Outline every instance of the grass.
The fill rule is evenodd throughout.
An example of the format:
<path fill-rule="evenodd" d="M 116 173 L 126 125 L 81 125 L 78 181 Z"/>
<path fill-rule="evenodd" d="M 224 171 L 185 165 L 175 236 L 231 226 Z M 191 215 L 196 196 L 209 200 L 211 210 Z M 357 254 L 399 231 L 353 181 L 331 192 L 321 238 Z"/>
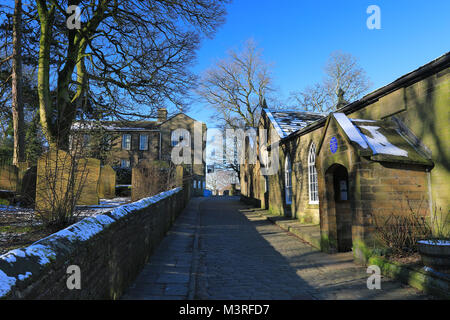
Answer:
<path fill-rule="evenodd" d="M 43 227 L 38 226 L 40 227 L 26 226 L 21 226 L 8 225 L 4 226 L 0 226 L 0 232 L 3 233 L 24 233 L 36 231 L 36 229 L 41 228 Z"/>

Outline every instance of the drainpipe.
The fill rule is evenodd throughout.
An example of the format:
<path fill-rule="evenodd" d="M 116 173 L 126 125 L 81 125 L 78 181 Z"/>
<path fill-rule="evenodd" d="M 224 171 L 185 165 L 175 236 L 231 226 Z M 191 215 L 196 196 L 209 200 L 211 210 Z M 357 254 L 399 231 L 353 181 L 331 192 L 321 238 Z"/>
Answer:
<path fill-rule="evenodd" d="M 162 135 L 160 130 L 159 132 L 159 161 L 161 161 L 162 149 Z"/>
<path fill-rule="evenodd" d="M 431 179 L 431 171 L 428 167 L 426 170 L 427 174 L 428 190 L 429 198 L 430 219 L 432 227 L 434 226 L 433 215 L 433 207 L 432 203 L 433 201 L 432 196 Z"/>

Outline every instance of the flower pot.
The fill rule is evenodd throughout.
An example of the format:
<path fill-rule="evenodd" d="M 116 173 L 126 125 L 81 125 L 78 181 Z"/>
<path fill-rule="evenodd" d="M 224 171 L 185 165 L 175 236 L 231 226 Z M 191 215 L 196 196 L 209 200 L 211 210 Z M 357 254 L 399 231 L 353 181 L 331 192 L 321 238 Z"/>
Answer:
<path fill-rule="evenodd" d="M 436 271 L 450 274 L 450 240 L 438 240 L 434 241 L 430 240 L 423 240 L 418 242 L 418 250 L 421 256 L 424 265 L 431 268 Z"/>

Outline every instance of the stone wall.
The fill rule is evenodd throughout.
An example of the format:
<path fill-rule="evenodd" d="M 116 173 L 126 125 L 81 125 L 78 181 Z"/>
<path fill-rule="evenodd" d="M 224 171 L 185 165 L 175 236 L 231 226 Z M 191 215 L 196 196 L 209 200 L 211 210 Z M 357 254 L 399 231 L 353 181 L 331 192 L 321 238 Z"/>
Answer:
<path fill-rule="evenodd" d="M 308 159 L 310 148 L 313 142 L 317 151 L 317 149 L 322 133 L 322 128 L 321 128 L 312 132 L 299 137 L 299 138 L 287 144 L 292 161 L 292 188 L 293 192 L 292 207 L 293 216 L 304 223 L 310 223 L 319 224 L 319 203 L 310 203 L 309 186 L 309 174 Z"/>
<path fill-rule="evenodd" d="M 14 250 L 0 256 L 0 298 L 7 299 L 118 299 L 134 280 L 179 214 L 188 202 L 190 186 L 186 184 L 184 188 L 179 188 L 133 203 L 119 207 L 105 214 L 87 218 L 67 228 L 39 241 L 28 247 Z M 66 269 L 72 265 L 80 266 L 81 275 L 81 289 L 68 289 L 67 284 L 70 274 Z"/>

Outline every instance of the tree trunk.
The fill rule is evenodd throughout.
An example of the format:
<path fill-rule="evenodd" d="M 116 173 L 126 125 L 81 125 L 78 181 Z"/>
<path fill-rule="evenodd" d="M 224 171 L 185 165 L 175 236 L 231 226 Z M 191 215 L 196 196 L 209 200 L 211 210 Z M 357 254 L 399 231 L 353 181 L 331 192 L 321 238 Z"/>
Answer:
<path fill-rule="evenodd" d="M 18 165 L 19 162 L 25 162 L 25 141 L 24 118 L 22 91 L 22 62 L 21 41 L 22 31 L 21 33 L 22 25 L 22 0 L 15 0 L 15 5 L 13 23 L 13 46 L 12 69 L 12 111 L 13 121 L 14 141 L 13 164 Z"/>

